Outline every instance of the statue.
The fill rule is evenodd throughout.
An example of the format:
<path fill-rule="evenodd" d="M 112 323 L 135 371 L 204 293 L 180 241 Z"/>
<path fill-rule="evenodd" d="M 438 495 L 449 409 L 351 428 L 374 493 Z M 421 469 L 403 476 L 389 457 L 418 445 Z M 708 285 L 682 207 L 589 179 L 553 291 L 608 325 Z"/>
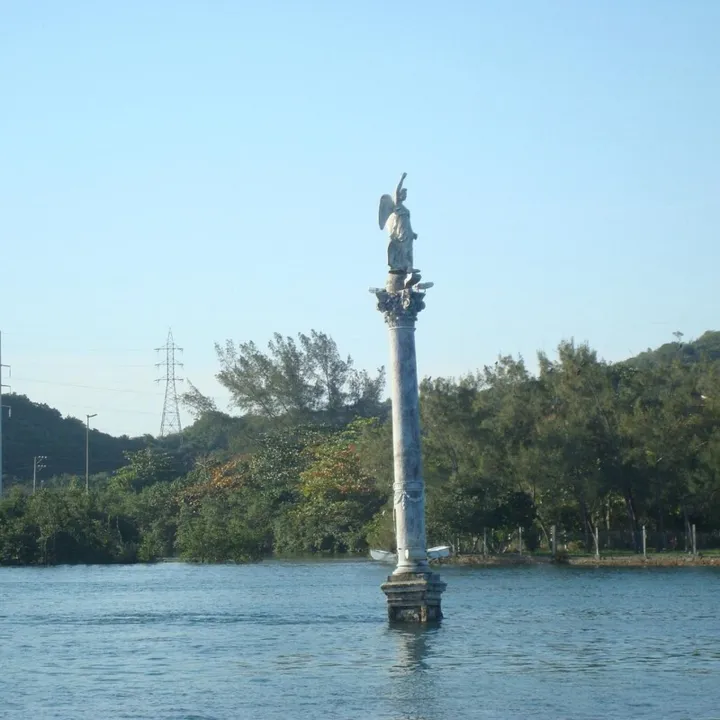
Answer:
<path fill-rule="evenodd" d="M 413 267 L 413 242 L 417 238 L 417 234 L 413 232 L 410 221 L 410 212 L 403 204 L 407 197 L 407 191 L 402 185 L 408 173 L 403 173 L 396 189 L 394 199 L 386 193 L 380 198 L 379 213 L 379 225 L 381 230 L 387 226 L 389 231 L 388 262 L 391 273 L 406 274 L 412 277 L 415 283 L 419 280 L 418 270 Z"/>

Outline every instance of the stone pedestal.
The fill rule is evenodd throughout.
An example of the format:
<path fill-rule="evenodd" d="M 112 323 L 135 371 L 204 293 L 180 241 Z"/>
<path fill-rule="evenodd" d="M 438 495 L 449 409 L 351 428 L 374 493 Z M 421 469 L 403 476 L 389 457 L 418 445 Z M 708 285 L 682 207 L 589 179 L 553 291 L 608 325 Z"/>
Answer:
<path fill-rule="evenodd" d="M 424 622 L 441 619 L 440 596 L 445 587 L 438 576 L 430 571 L 427 557 L 425 523 L 425 494 L 422 465 L 417 369 L 415 345 L 415 326 L 418 313 L 425 307 L 423 286 L 404 287 L 409 275 L 390 272 L 385 289 L 374 290 L 381 311 L 389 328 L 390 340 L 390 371 L 393 435 L 394 467 L 394 511 L 398 564 L 396 569 L 382 588 L 388 599 L 389 616 L 392 621 Z"/>
<path fill-rule="evenodd" d="M 442 619 L 441 600 L 441 594 L 446 588 L 446 584 L 441 580 L 439 575 L 431 572 L 421 573 L 399 573 L 395 571 L 381 587 L 382 591 L 386 594 L 388 605 L 388 619 L 392 622 L 405 622 L 416 623 L 435 622 Z"/>

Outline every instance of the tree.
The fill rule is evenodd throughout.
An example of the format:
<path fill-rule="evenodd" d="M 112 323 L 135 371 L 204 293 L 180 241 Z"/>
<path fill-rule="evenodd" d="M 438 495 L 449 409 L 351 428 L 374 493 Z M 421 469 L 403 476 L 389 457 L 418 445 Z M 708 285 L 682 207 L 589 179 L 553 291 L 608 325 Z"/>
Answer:
<path fill-rule="evenodd" d="M 379 488 L 374 478 L 363 470 L 356 443 L 367 422 L 359 421 L 307 448 L 310 464 L 300 474 L 300 501 L 287 511 L 275 543 L 287 550 L 325 551 L 338 552 L 356 551 L 367 547 L 368 525 L 386 501 L 388 493 Z"/>
<path fill-rule="evenodd" d="M 133 508 L 133 515 L 137 524 L 139 534 L 138 559 L 146 562 L 175 556 L 175 543 L 180 511 L 180 492 L 183 486 L 177 482 L 157 482 L 143 488 L 134 499 Z"/>
<path fill-rule="evenodd" d="M 29 565 L 37 562 L 39 557 L 38 538 L 39 531 L 34 521 L 28 515 L 29 497 L 18 488 L 13 488 L 9 494 L 0 499 L 0 565 Z"/>
<path fill-rule="evenodd" d="M 269 342 L 267 353 L 260 350 L 254 342 L 236 343 L 229 340 L 223 346 L 216 344 L 216 350 L 221 367 L 217 377 L 221 384 L 230 392 L 233 406 L 245 412 L 287 423 L 307 422 L 316 419 L 319 413 L 331 420 L 340 420 L 348 413 L 376 414 L 380 406 L 380 397 L 384 384 L 384 370 L 380 369 L 375 377 L 354 369 L 352 358 L 341 358 L 334 340 L 326 334 L 312 330 L 310 335 L 298 334 L 298 340 L 275 333 Z M 214 405 L 194 388 L 183 396 L 185 402 L 199 413 L 213 411 Z"/>
<path fill-rule="evenodd" d="M 263 535 L 246 519 L 243 504 L 237 495 L 231 494 L 225 497 L 205 497 L 197 511 L 192 511 L 186 507 L 181 510 L 177 532 L 177 547 L 182 558 L 200 562 L 245 562 L 261 559 L 263 552 Z"/>
<path fill-rule="evenodd" d="M 140 451 L 124 453 L 128 464 L 117 471 L 111 480 L 111 485 L 126 490 L 138 491 L 154 483 L 161 482 L 169 482 L 179 475 L 179 469 L 174 466 L 172 459 L 166 451 L 151 448 L 146 448 Z"/>
<path fill-rule="evenodd" d="M 33 457 L 37 455 L 45 456 L 42 478 L 47 479 L 65 474 L 84 474 L 86 430 L 85 422 L 75 417 L 63 417 L 59 411 L 40 403 L 33 402 L 24 395 L 9 394 L 3 396 L 3 403 L 12 406 L 12 419 L 3 421 L 3 458 L 6 488 L 13 480 L 30 484 L 33 474 Z M 92 458 L 92 469 L 97 472 L 111 472 L 124 465 L 124 452 L 138 450 L 145 446 L 147 438 L 114 437 L 91 428 L 90 439 Z"/>

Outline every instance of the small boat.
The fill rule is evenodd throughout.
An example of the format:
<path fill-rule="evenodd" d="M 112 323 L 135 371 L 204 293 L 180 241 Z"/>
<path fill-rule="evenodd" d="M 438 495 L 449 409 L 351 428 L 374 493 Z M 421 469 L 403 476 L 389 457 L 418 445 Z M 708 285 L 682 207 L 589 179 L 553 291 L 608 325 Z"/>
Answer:
<path fill-rule="evenodd" d="M 397 555 L 394 553 L 382 550 L 378 550 L 370 549 L 370 555 L 372 559 L 377 561 L 391 563 L 395 563 L 397 559 Z"/>
<path fill-rule="evenodd" d="M 382 550 L 370 549 L 370 555 L 373 560 L 388 563 L 395 563 L 397 560 L 397 555 L 394 553 Z M 451 549 L 450 546 L 435 546 L 427 550 L 427 555 L 428 559 L 436 559 L 448 557 L 451 553 Z"/>
<path fill-rule="evenodd" d="M 429 559 L 437 559 L 442 558 L 449 557 L 451 553 L 451 550 L 450 546 L 443 545 L 445 546 L 437 546 L 427 549 L 427 555 Z"/>

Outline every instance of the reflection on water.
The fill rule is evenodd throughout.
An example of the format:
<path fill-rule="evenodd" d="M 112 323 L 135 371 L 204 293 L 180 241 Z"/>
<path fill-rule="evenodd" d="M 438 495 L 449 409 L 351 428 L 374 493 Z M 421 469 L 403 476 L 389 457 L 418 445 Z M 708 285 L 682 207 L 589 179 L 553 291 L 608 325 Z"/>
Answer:
<path fill-rule="evenodd" d="M 433 636 L 437 634 L 439 627 L 408 626 L 406 627 L 394 625 L 387 630 L 393 640 L 397 650 L 398 663 L 395 667 L 405 674 L 420 674 L 428 669 L 427 661 L 428 646 Z"/>
<path fill-rule="evenodd" d="M 389 669 L 390 680 L 392 684 L 391 696 L 397 720 L 433 720 L 439 717 L 440 709 L 437 705 L 436 695 L 438 690 L 428 658 L 433 642 L 440 630 L 440 626 L 434 625 L 429 627 L 415 626 L 406 627 L 394 625 L 387 631 L 395 649 L 396 660 Z"/>
<path fill-rule="evenodd" d="M 459 720 L 463 718 L 515 718 L 593 720 L 601 717 L 661 720 L 717 718 L 717 679 L 720 674 L 719 572 L 711 568 L 640 570 L 560 568 L 442 569 L 449 586 L 443 597 L 445 618 L 440 626 L 423 627 L 388 626 L 384 596 L 379 588 L 387 572 L 382 565 L 364 561 L 278 561 L 249 566 L 194 566 L 178 564 L 128 567 L 69 567 L 46 569 L 0 569 L 0 719 L 91 720 L 102 718 L 145 720 Z"/>

